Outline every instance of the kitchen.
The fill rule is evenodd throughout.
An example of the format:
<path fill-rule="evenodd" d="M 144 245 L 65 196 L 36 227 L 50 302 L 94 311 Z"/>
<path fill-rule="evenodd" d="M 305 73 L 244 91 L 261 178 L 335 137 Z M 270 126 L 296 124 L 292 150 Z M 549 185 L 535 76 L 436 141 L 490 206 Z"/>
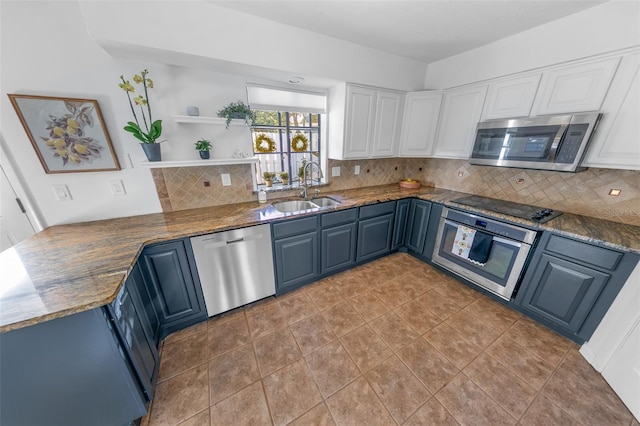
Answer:
<path fill-rule="evenodd" d="M 125 42 L 114 38 L 100 23 L 110 12 L 96 8 L 64 3 L 48 9 L 39 19 L 16 4 L 2 5 L 3 31 L 22 35 L 11 39 L 21 41 L 6 46 L 3 33 L 3 93 L 34 93 L 95 98 L 100 100 L 111 134 L 123 142 L 115 146 L 123 156 L 122 163 L 129 155 L 136 167 L 125 167 L 121 172 L 74 175 L 44 175 L 6 98 L 2 102 L 3 139 L 10 142 L 8 151 L 30 182 L 29 189 L 36 198 L 46 225 L 155 213 L 165 210 L 149 170 L 137 166 L 142 160 L 142 154 L 117 127 L 128 120 L 122 95 L 114 82 L 120 74 L 132 74 L 151 62 L 172 63 L 186 60 L 184 53 L 197 53 L 197 44 L 161 49 L 179 43 L 175 36 L 170 40 L 160 34 L 145 38 L 140 34 L 128 34 L 132 40 L 148 44 L 145 58 L 122 47 Z M 471 166 L 463 159 L 428 158 L 390 159 L 331 160 L 326 170 L 340 166 L 344 174 L 332 180 L 331 190 L 389 184 L 405 177 L 403 171 L 438 188 L 524 202 L 530 201 L 530 193 L 522 190 L 543 178 L 548 179 L 550 197 L 540 199 L 537 204 L 588 216 L 637 224 L 632 213 L 637 207 L 637 173 L 630 167 L 619 169 L 594 167 L 577 174 L 545 174 L 541 172 Z M 602 38 L 584 29 L 577 32 L 585 39 L 597 39 L 598 43 L 589 44 L 563 39 L 557 50 L 517 58 L 523 69 L 514 69 L 513 60 L 501 54 L 495 58 L 512 65 L 496 63 L 496 67 L 507 69 L 498 74 L 493 70 L 467 66 L 492 51 L 491 47 L 430 66 L 425 85 L 425 69 L 413 62 L 398 64 L 397 59 L 386 65 L 373 62 L 372 56 L 363 54 L 362 77 L 342 74 L 340 80 L 411 91 L 427 87 L 435 89 L 453 87 L 494 77 L 620 50 L 637 45 L 637 25 L 627 32 L 621 31 L 620 19 L 632 20 L 634 14 L 620 12 L 611 4 L 605 4 L 562 23 L 572 28 L 594 22 L 611 37 Z M 167 157 L 182 154 L 177 132 L 181 128 L 169 118 L 188 104 L 199 104 L 204 115 L 212 115 L 219 106 L 235 99 L 243 92 L 247 77 L 207 71 L 155 64 L 152 69 L 157 86 L 157 113 L 167 117 L 167 141 L 162 146 Z M 26 33 L 50 24 L 44 15 L 60 17 L 57 21 L 66 23 L 60 40 L 74 40 L 72 50 L 82 52 L 87 65 L 85 70 L 50 69 L 45 65 L 58 60 L 59 51 L 40 44 L 40 40 Z M 74 198 L 67 202 L 52 201 L 52 184 L 67 184 Z M 111 197 L 105 182 L 112 178 L 123 179 L 128 194 L 123 197 Z M 87 36 L 84 25 L 88 25 L 93 36 L 106 41 L 106 48 L 124 58 L 118 61 L 103 51 Z M 599 194 L 613 182 L 622 188 L 622 196 L 613 202 L 606 194 Z M 532 38 L 538 42 L 557 41 L 551 28 L 544 28 L 545 37 Z M 383 79 L 391 63 L 401 65 L 404 71 Z M 256 200 L 252 191 L 239 191 L 238 201 L 248 202 Z M 523 179 L 523 185 L 495 185 L 496 179 L 507 181 Z M 163 22 L 162 12 L 151 10 L 140 14 L 152 14 L 154 22 Z M 29 16 L 29 26 L 23 19 L 8 20 L 7 11 L 13 11 L 19 17 Z M 230 60 L 241 52 L 228 48 L 222 59 Z M 230 19 L 237 16 L 225 9 L 215 8 L 219 15 Z M 374 173 L 351 174 L 355 164 Z M 31 59 L 14 59 L 23 51 L 35 52 Z M 320 56 L 308 66 L 319 70 L 324 58 Z M 509 43 L 523 42 L 515 36 L 503 46 L 493 46 L 503 52 Z M 22 63 L 33 60 L 30 67 L 11 68 L 10 63 Z M 122 23 L 128 31 L 135 32 L 135 23 Z M 335 78 L 338 71 L 329 69 L 326 74 Z M 261 75 L 268 76 L 267 70 L 252 70 Z M 210 87 L 214 95 L 204 93 L 203 87 Z M 114 16 L 101 22 L 107 23 L 121 18 Z M 263 66 L 271 66 L 268 58 L 262 60 Z M 165 56 L 162 60 L 152 60 L 154 55 Z M 215 7 L 207 4 L 197 4 L 193 7 Z M 232 182 L 242 178 L 232 173 Z M 357 73 L 355 68 L 340 73 Z M 178 16 L 180 10 L 173 10 L 171 16 Z M 345 54 L 345 48 L 333 51 Z M 132 14 L 138 11 L 133 4 Z M 272 29 L 278 35 L 278 26 Z"/>

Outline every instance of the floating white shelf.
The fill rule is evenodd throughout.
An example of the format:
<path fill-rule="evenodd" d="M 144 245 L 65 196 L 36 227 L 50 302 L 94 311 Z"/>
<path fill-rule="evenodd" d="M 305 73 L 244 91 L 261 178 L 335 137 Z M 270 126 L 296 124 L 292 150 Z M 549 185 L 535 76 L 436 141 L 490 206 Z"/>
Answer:
<path fill-rule="evenodd" d="M 247 157 L 245 158 L 210 159 L 208 160 L 197 159 L 193 160 L 180 160 L 160 161 L 154 162 L 144 161 L 139 164 L 143 167 L 154 168 L 190 167 L 226 165 L 243 164 L 250 164 L 259 162 L 257 157 Z"/>
<path fill-rule="evenodd" d="M 226 125 L 226 118 L 215 117 L 197 116 L 175 115 L 173 117 L 175 122 L 185 124 L 205 124 Z M 246 124 L 243 119 L 233 119 L 229 125 L 230 126 L 245 126 Z"/>

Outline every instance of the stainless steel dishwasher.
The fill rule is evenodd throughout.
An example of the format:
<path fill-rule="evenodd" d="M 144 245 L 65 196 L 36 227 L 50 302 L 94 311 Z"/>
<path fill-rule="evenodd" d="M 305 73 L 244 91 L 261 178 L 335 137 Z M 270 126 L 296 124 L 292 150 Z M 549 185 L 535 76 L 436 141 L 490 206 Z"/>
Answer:
<path fill-rule="evenodd" d="M 190 238 L 201 283 L 207 310 L 209 317 L 275 294 L 275 279 L 274 275 L 270 226 L 266 224 Z"/>

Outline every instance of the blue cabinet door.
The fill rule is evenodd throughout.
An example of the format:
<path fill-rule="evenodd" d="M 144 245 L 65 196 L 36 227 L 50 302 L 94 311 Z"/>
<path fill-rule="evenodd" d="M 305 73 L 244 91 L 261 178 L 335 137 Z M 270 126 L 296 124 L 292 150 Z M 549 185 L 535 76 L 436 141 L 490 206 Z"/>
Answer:
<path fill-rule="evenodd" d="M 146 247 L 139 258 L 139 263 L 143 277 L 153 301 L 161 323 L 161 339 L 173 332 L 206 319 L 207 315 L 199 281 L 190 264 L 184 240 L 178 240 Z"/>
<path fill-rule="evenodd" d="M 419 254 L 422 254 L 424 247 L 431 208 L 431 202 L 416 199 L 412 199 L 407 224 L 405 244 L 411 250 Z"/>
<path fill-rule="evenodd" d="M 154 344 L 157 349 L 160 339 L 160 320 L 152 299 L 151 295 L 142 275 L 139 264 L 135 264 L 127 280 L 127 284 L 138 308 L 140 315 L 143 320 L 143 325 L 150 339 Z"/>
<path fill-rule="evenodd" d="M 321 274 L 325 274 L 347 268 L 355 263 L 356 245 L 356 223 L 351 223 L 321 230 Z"/>
<path fill-rule="evenodd" d="M 116 298 L 107 308 L 118 332 L 123 347 L 134 369 L 136 375 L 148 400 L 152 400 L 156 376 L 159 364 L 159 357 L 156 344 L 151 338 L 151 332 L 146 314 L 142 305 L 136 288 L 137 284 L 134 277 L 130 276 Z"/>
<path fill-rule="evenodd" d="M 523 308 L 573 333 L 578 333 L 587 316 L 593 308 L 610 277 L 608 274 L 543 253 L 536 264 L 531 266 L 534 270 L 523 283 L 519 303 Z"/>
<path fill-rule="evenodd" d="M 405 237 L 407 225 L 407 221 L 411 199 L 405 199 L 397 201 L 395 218 L 394 223 L 393 240 L 391 249 L 395 250 L 404 245 L 405 243 Z"/>
<path fill-rule="evenodd" d="M 386 254 L 390 252 L 391 248 L 391 241 L 393 229 L 393 225 L 394 213 L 358 221 L 358 238 L 356 262 L 360 262 L 367 261 Z"/>
<path fill-rule="evenodd" d="M 286 238 L 279 239 L 274 241 L 274 252 L 276 271 L 276 295 L 292 290 L 317 279 L 319 273 L 318 238 L 318 233 L 314 231 Z"/>

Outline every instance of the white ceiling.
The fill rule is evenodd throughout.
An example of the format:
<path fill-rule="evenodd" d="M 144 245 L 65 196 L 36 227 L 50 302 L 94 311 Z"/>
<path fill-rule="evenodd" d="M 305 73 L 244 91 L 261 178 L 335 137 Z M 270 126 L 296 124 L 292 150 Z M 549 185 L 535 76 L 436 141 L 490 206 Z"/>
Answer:
<path fill-rule="evenodd" d="M 402 0 L 371 1 L 367 0 L 330 1 L 320 0 L 234 0 L 207 0 L 211 3 L 224 7 L 354 43 L 426 63 L 430 63 L 492 42 L 543 24 L 553 21 L 605 2 L 606 0 L 421 0 L 408 1 Z"/>

